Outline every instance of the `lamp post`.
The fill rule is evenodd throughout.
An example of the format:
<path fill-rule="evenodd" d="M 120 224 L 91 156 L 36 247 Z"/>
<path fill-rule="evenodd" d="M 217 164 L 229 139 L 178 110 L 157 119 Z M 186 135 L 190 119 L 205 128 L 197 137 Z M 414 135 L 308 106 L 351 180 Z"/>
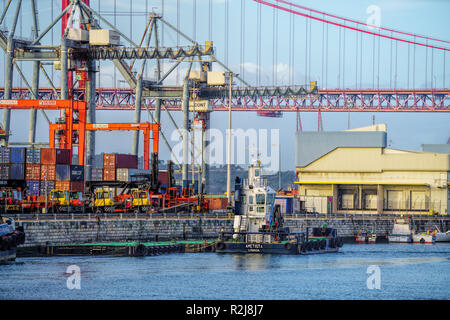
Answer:
<path fill-rule="evenodd" d="M 230 208 L 232 207 L 231 194 L 231 138 L 232 140 L 231 133 L 231 105 L 232 89 L 231 91 L 232 85 L 232 79 L 233 75 L 230 71 L 228 74 L 229 80 L 229 90 L 228 111 L 228 128 L 227 155 L 227 191 L 228 207 Z"/>

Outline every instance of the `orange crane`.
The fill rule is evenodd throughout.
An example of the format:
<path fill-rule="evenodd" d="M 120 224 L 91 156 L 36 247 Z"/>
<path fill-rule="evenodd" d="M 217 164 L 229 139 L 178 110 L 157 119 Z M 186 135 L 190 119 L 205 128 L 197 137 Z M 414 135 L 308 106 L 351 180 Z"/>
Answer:
<path fill-rule="evenodd" d="M 83 131 L 115 131 L 119 130 L 124 131 L 134 131 L 136 130 L 143 131 L 144 135 L 144 169 L 149 170 L 149 160 L 150 154 L 149 149 L 150 139 L 153 139 L 152 152 L 158 154 L 159 150 L 159 135 L 160 125 L 157 123 L 147 123 L 104 123 L 86 124 L 83 126 L 84 130 L 79 130 L 79 124 L 73 123 L 73 129 L 78 131 L 81 138 L 81 135 L 85 136 L 85 132 L 81 133 Z M 58 130 L 62 130 L 65 128 L 65 124 L 59 124 L 49 123 L 49 148 L 55 148 L 55 132 Z M 79 163 L 82 165 L 84 164 L 85 143 L 79 137 Z M 80 163 L 81 158 L 83 163 Z"/>
<path fill-rule="evenodd" d="M 64 134 L 61 136 L 60 143 L 60 148 L 71 150 L 71 156 L 72 158 L 74 139 L 74 130 L 78 130 L 78 137 L 79 145 L 83 146 L 81 149 L 79 146 L 79 164 L 84 166 L 84 157 L 85 133 L 87 105 L 85 101 L 65 100 L 47 100 L 25 99 L 2 99 L 0 102 L 0 109 L 19 109 L 23 110 L 32 109 L 61 110 L 65 110 L 66 122 L 60 126 L 60 130 L 64 130 Z M 74 124 L 74 115 L 76 111 L 78 114 L 78 123 Z"/>
<path fill-rule="evenodd" d="M 78 141 L 78 165 L 84 165 L 85 151 L 85 144 L 86 130 L 91 131 L 101 131 L 124 130 L 128 131 L 139 130 L 144 132 L 144 151 L 145 169 L 149 170 L 149 158 L 150 154 L 149 150 L 150 136 L 152 132 L 153 146 L 153 153 L 158 153 L 159 149 L 159 135 L 160 125 L 148 123 L 108 123 L 86 124 L 87 103 L 83 101 L 67 100 L 44 100 L 22 99 L 0 99 L 0 109 L 23 109 L 21 110 L 31 109 L 64 110 L 66 115 L 66 121 L 62 124 L 49 123 L 49 140 L 50 148 L 55 148 L 55 130 L 63 130 L 65 134 L 61 135 L 59 144 L 61 148 L 71 150 L 71 158 L 73 151 L 73 146 Z M 74 122 L 74 115 L 76 111 L 78 114 L 78 119 Z M 78 136 L 74 133 L 78 130 Z"/>

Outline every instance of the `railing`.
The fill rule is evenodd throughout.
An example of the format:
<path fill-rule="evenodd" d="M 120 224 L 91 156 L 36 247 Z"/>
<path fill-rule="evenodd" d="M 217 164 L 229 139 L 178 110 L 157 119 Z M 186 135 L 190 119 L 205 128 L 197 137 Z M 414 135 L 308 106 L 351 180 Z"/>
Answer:
<path fill-rule="evenodd" d="M 229 219 L 233 218 L 232 213 L 225 211 L 212 211 L 210 212 L 197 213 L 191 212 L 167 212 L 147 213 L 141 212 L 137 213 L 125 212 L 121 213 L 117 212 L 109 213 L 74 213 L 76 212 L 68 213 L 13 213 L 3 214 L 6 216 L 14 218 L 17 222 L 30 221 L 46 221 L 69 220 L 118 220 L 141 219 L 201 219 L 199 218 L 208 219 Z"/>

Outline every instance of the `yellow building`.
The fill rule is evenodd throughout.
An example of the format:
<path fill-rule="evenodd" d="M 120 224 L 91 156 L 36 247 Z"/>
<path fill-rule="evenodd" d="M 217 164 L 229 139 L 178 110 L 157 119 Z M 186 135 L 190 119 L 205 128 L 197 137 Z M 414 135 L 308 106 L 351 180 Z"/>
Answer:
<path fill-rule="evenodd" d="M 299 199 L 297 209 L 304 212 L 361 214 L 432 214 L 447 215 L 450 204 L 450 154 L 445 154 L 399 150 L 382 147 L 338 147 L 307 164 L 296 168 Z"/>

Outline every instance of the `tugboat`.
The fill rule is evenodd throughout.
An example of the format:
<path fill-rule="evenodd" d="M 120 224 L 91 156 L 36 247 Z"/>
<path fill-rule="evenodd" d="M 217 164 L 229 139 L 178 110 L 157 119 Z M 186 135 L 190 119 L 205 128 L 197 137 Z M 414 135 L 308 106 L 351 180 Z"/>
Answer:
<path fill-rule="evenodd" d="M 25 241 L 25 234 L 21 226 L 16 229 L 14 220 L 12 218 L 2 217 L 0 215 L 0 264 L 4 264 L 15 260 L 16 256 L 16 252 L 17 246 L 23 244 Z"/>
<path fill-rule="evenodd" d="M 284 227 L 284 222 L 279 205 L 274 205 L 276 193 L 268 184 L 267 180 L 262 178 L 262 169 L 258 160 L 256 165 L 250 165 L 247 178 L 242 182 L 238 176 L 235 180 L 234 207 L 234 232 L 221 232 L 216 248 L 216 253 L 258 253 L 281 254 L 300 254 L 305 255 L 312 254 L 338 252 L 339 248 L 343 246 L 343 239 L 337 236 L 337 229 L 329 228 L 325 224 L 321 227 L 313 228 L 311 233 L 308 227 L 305 232 L 290 232 L 289 227 Z"/>

